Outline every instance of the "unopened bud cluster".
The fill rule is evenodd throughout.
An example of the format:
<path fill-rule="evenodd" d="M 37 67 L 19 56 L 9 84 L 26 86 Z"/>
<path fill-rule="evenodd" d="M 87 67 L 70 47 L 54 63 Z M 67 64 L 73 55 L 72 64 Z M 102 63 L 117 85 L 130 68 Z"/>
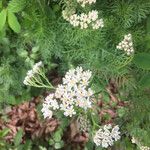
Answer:
<path fill-rule="evenodd" d="M 90 123 L 88 119 L 83 116 L 79 116 L 77 120 L 77 124 L 78 124 L 79 131 L 84 132 L 89 132 L 90 128 Z"/>
<path fill-rule="evenodd" d="M 134 51 L 132 39 L 132 35 L 130 34 L 126 35 L 125 35 L 123 40 L 118 44 L 116 48 L 124 51 L 128 54 L 126 55 L 130 55 L 134 53 Z"/>

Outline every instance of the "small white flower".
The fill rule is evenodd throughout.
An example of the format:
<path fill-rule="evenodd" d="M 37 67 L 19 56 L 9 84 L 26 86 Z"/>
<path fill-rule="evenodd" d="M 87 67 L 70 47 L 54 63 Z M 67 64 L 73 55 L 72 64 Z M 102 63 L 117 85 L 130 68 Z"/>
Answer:
<path fill-rule="evenodd" d="M 84 22 L 80 22 L 81 29 L 86 29 L 88 26 L 88 24 Z"/>
<path fill-rule="evenodd" d="M 30 79 L 30 77 L 28 76 L 26 76 L 23 82 L 25 85 L 29 85 Z"/>
<path fill-rule="evenodd" d="M 111 135 L 114 139 L 116 141 L 120 139 L 121 138 L 119 128 L 120 127 L 116 126 L 112 129 Z"/>
<path fill-rule="evenodd" d="M 33 66 L 33 72 L 35 73 L 39 72 L 40 68 L 41 70 L 42 62 L 41 61 L 37 63 Z"/>
<path fill-rule="evenodd" d="M 49 101 L 54 98 L 54 94 L 52 93 L 53 94 L 49 94 L 45 99 L 45 100 L 49 105 Z"/>
<path fill-rule="evenodd" d="M 28 78 L 29 77 L 33 77 L 34 75 L 34 74 L 33 70 L 29 70 L 27 73 Z"/>
<path fill-rule="evenodd" d="M 27 73 L 27 74 L 23 82 L 25 85 L 30 85 L 30 82 L 31 80 L 34 76 L 34 72 L 31 70 L 30 69 Z"/>
<path fill-rule="evenodd" d="M 48 119 L 52 118 L 53 112 L 49 109 L 49 105 L 45 104 L 43 104 L 43 107 L 41 111 L 42 111 L 44 118 L 50 118 Z"/>
<path fill-rule="evenodd" d="M 97 20 L 93 23 L 92 24 L 93 29 L 98 29 L 104 27 L 104 24 L 103 19 L 99 19 Z"/>
<path fill-rule="evenodd" d="M 91 21 L 96 21 L 98 18 L 98 11 L 97 10 L 93 10 L 89 12 L 88 15 L 89 19 L 93 20 Z"/>
<path fill-rule="evenodd" d="M 69 106 L 71 107 L 67 107 L 64 111 L 64 115 L 67 116 L 71 117 L 76 114 L 75 109 L 74 111 L 73 106 Z"/>
<path fill-rule="evenodd" d="M 54 94 L 49 94 L 45 99 L 44 103 L 48 105 L 50 109 L 51 108 L 54 110 L 59 109 L 59 107 L 58 103 L 56 99 L 54 99 Z"/>

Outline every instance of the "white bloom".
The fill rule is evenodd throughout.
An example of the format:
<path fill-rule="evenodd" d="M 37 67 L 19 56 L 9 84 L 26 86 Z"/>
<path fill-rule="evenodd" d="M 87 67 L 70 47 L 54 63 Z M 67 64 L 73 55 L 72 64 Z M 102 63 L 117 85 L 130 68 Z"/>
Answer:
<path fill-rule="evenodd" d="M 50 104 L 48 103 L 54 98 L 54 94 L 49 94 L 45 99 L 46 103 Z"/>
<path fill-rule="evenodd" d="M 25 78 L 23 82 L 25 85 L 30 85 L 31 83 L 32 78 L 37 74 L 38 74 L 39 70 L 41 69 L 42 63 L 41 61 L 37 63 L 33 66 L 32 70 L 29 70 L 27 73 Z"/>
<path fill-rule="evenodd" d="M 77 26 L 79 25 L 79 18 L 77 14 L 72 14 L 74 15 L 71 15 L 69 19 L 71 24 L 76 27 Z"/>
<path fill-rule="evenodd" d="M 33 70 L 29 70 L 27 73 L 28 78 L 29 77 L 33 77 L 34 75 L 34 74 Z"/>
<path fill-rule="evenodd" d="M 30 69 L 27 73 L 27 74 L 23 82 L 25 85 L 30 85 L 30 82 L 31 80 L 34 76 L 34 72 L 31 70 Z"/>
<path fill-rule="evenodd" d="M 132 137 L 131 142 L 134 144 L 138 143 L 137 139 L 134 138 L 136 137 Z"/>
<path fill-rule="evenodd" d="M 30 80 L 30 77 L 28 76 L 26 76 L 23 82 L 25 85 L 29 85 L 30 83 L 29 84 Z"/>
<path fill-rule="evenodd" d="M 132 39 L 132 35 L 130 34 L 126 34 L 128 35 L 125 35 L 123 40 L 116 46 L 117 49 L 124 50 L 128 56 L 129 55 L 130 55 L 134 53 L 134 51 Z"/>
<path fill-rule="evenodd" d="M 64 9 L 62 12 L 62 14 L 63 18 L 68 21 L 69 21 L 69 18 L 67 13 Z"/>
<path fill-rule="evenodd" d="M 88 15 L 89 19 L 92 21 L 96 21 L 98 18 L 98 11 L 97 10 L 93 10 L 89 12 Z"/>
<path fill-rule="evenodd" d="M 71 117 L 76 114 L 75 109 L 74 111 L 73 106 L 69 106 L 71 107 L 66 107 L 68 108 L 64 109 L 64 115 L 67 116 Z"/>
<path fill-rule="evenodd" d="M 59 85 L 57 90 L 56 88 L 56 96 L 59 97 L 62 102 L 61 106 L 61 109 L 65 111 L 68 106 L 72 106 L 74 105 L 80 107 L 84 109 L 91 108 L 92 103 L 90 98 L 93 94 L 93 91 L 89 88 L 87 88 L 90 79 L 92 74 L 91 71 L 83 71 L 82 67 L 78 67 L 75 69 L 71 69 L 68 71 L 63 79 L 63 83 L 60 87 Z M 60 91 L 60 95 L 59 93 Z"/>
<path fill-rule="evenodd" d="M 99 20 L 95 20 L 97 21 L 92 24 L 93 29 L 98 29 L 104 27 L 104 24 L 103 19 L 97 19 Z"/>
<path fill-rule="evenodd" d="M 65 87 L 62 85 L 58 85 L 57 89 L 56 87 L 55 96 L 57 98 L 61 98 L 63 95 L 65 91 Z"/>
<path fill-rule="evenodd" d="M 80 22 L 81 29 L 86 29 L 88 26 L 88 24 L 84 22 Z"/>
<path fill-rule="evenodd" d="M 150 150 L 150 147 L 146 146 L 142 146 L 140 142 L 134 137 L 132 137 L 131 141 L 132 143 L 137 145 L 138 146 L 140 150 Z"/>
<path fill-rule="evenodd" d="M 67 107 L 71 106 L 70 105 L 70 101 L 62 101 L 62 103 L 60 105 L 61 110 L 65 111 Z"/>
<path fill-rule="evenodd" d="M 82 71 L 83 73 L 83 68 L 81 67 L 77 67 L 76 70 L 77 75 L 81 75 Z"/>
<path fill-rule="evenodd" d="M 116 142 L 119 138 L 120 140 L 120 134 L 118 125 L 117 127 L 116 125 L 113 129 L 112 126 L 110 124 L 108 125 L 106 125 L 99 129 L 96 133 L 93 139 L 94 143 L 98 146 L 102 146 L 102 147 L 106 148 L 113 145 L 115 140 Z"/>
<path fill-rule="evenodd" d="M 89 11 L 87 14 L 83 13 L 79 14 L 81 15 L 74 14 L 76 13 L 72 14 L 72 12 L 68 17 L 67 13 L 68 14 L 66 11 L 68 10 L 63 10 L 62 14 L 63 18 L 69 22 L 71 22 L 69 23 L 75 27 L 80 27 L 81 29 L 85 29 L 89 27 L 90 26 L 92 26 L 93 29 L 98 29 L 103 27 L 104 25 L 103 19 L 98 19 L 98 11 L 96 10 Z"/>
<path fill-rule="evenodd" d="M 82 80 L 81 81 L 82 85 L 87 86 L 89 83 L 89 79 L 91 78 L 92 72 L 88 70 L 88 71 L 83 72 L 82 75 Z"/>
<path fill-rule="evenodd" d="M 58 103 L 56 99 L 54 99 L 54 94 L 49 94 L 45 99 L 44 103 L 47 104 L 47 107 L 52 108 L 54 110 L 59 109 L 59 107 Z"/>
<path fill-rule="evenodd" d="M 119 127 L 117 126 L 115 126 L 112 130 L 111 135 L 114 139 L 116 141 L 120 139 L 121 138 L 120 135 Z"/>
<path fill-rule="evenodd" d="M 33 66 L 33 69 L 32 69 L 34 73 L 40 72 L 38 71 L 41 69 L 42 63 L 41 61 L 37 63 Z"/>
<path fill-rule="evenodd" d="M 58 109 L 59 109 L 59 105 L 56 99 L 54 99 L 54 94 L 49 94 L 45 99 L 44 104 L 43 102 L 43 107 L 41 111 L 42 111 L 44 118 L 48 118 L 46 117 L 51 118 L 53 114 L 53 113 L 51 109 L 55 110 Z"/>
<path fill-rule="evenodd" d="M 105 131 L 107 131 L 111 129 L 112 129 L 112 125 L 110 124 L 106 124 L 108 125 L 104 125 L 104 127 L 103 127 Z"/>
<path fill-rule="evenodd" d="M 75 69 L 71 69 L 66 73 L 64 78 L 63 79 L 63 83 L 56 88 L 56 90 L 54 94 L 49 94 L 45 99 L 45 103 L 44 101 L 43 107 L 47 107 L 43 110 L 51 109 L 55 110 L 60 108 L 64 113 L 65 117 L 66 116 L 72 117 L 77 112 L 75 111 L 76 107 L 84 108 L 83 109 L 85 110 L 89 108 L 91 108 L 92 104 L 91 96 L 92 96 L 94 92 L 93 92 L 91 88 L 88 88 L 89 81 L 91 77 L 92 74 L 91 71 L 83 71 L 82 67 L 78 67 Z"/>
<path fill-rule="evenodd" d="M 85 7 L 86 4 L 92 5 L 90 4 L 95 3 L 96 3 L 96 0 L 77 0 L 78 3 L 81 4 L 82 7 Z"/>
<path fill-rule="evenodd" d="M 86 22 L 87 18 L 88 18 L 87 14 L 83 13 L 81 13 L 79 18 L 81 22 L 82 20 L 83 23 Z"/>
<path fill-rule="evenodd" d="M 43 104 L 43 107 L 41 111 L 42 111 L 44 118 L 50 118 L 48 119 L 52 118 L 53 112 L 49 109 L 49 105 L 45 104 Z"/>
<path fill-rule="evenodd" d="M 150 147 L 144 146 L 140 146 L 140 150 L 150 150 Z"/>
<path fill-rule="evenodd" d="M 50 105 L 53 109 L 54 110 L 59 109 L 59 107 L 58 103 L 54 98 L 53 102 L 52 100 Z"/>

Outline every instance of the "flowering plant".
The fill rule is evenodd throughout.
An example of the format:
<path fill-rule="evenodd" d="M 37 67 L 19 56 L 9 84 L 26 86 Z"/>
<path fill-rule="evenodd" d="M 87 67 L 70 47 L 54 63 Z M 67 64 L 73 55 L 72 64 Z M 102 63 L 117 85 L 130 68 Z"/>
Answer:
<path fill-rule="evenodd" d="M 64 116 L 64 117 L 71 118 L 77 118 L 78 125 L 82 132 L 89 132 L 92 136 L 92 141 L 97 145 L 95 146 L 100 146 L 106 148 L 113 145 L 115 140 L 116 141 L 120 139 L 120 135 L 119 126 L 117 125 L 113 127 L 111 124 L 100 126 L 99 123 L 94 120 L 94 116 L 98 115 L 94 108 L 97 107 L 95 101 L 94 102 L 95 97 L 95 93 L 90 86 L 90 82 L 92 77 L 92 72 L 88 70 L 84 71 L 82 67 L 78 67 L 75 69 L 71 69 L 67 72 L 62 80 L 62 84 L 59 84 L 56 88 L 52 86 L 52 85 L 48 80 L 44 74 L 43 71 L 43 66 L 41 61 L 33 66 L 33 69 L 27 72 L 27 76 L 25 77 L 24 84 L 36 87 L 42 87 L 55 90 L 54 91 L 54 92 L 49 94 L 45 99 L 43 105 L 41 112 L 42 111 L 44 118 L 51 118 L 55 114 L 56 110 L 61 112 Z M 44 84 L 43 79 L 45 80 L 47 84 Z M 93 130 L 89 130 L 90 127 Z"/>
<path fill-rule="evenodd" d="M 75 27 L 80 27 L 82 29 L 87 29 L 88 27 L 92 27 L 93 30 L 98 29 L 104 27 L 104 22 L 102 18 L 100 20 L 98 16 L 98 11 L 96 10 L 94 10 L 84 13 L 85 12 L 81 13 L 76 13 L 76 8 L 73 4 L 73 6 L 67 1 L 66 5 L 67 5 L 65 9 L 62 11 L 62 15 L 65 20 L 69 22 L 69 23 Z M 81 7 L 85 7 L 87 4 L 91 5 L 92 3 L 96 3 L 96 0 L 77 0 L 77 3 L 81 5 Z"/>
<path fill-rule="evenodd" d="M 132 39 L 132 35 L 130 34 L 128 34 L 124 36 L 124 39 L 115 47 L 118 49 L 125 51 L 126 54 L 129 55 L 133 54 L 134 52 L 133 44 Z"/>
<path fill-rule="evenodd" d="M 139 141 L 139 140 L 134 137 L 132 137 L 131 141 L 132 143 L 137 145 L 138 146 L 140 150 L 150 150 L 150 147 L 146 146 L 143 146 Z"/>

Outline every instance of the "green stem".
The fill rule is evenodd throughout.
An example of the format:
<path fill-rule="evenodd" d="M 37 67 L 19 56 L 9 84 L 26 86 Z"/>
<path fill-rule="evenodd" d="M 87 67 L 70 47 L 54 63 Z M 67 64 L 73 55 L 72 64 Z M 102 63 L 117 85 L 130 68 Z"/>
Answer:
<path fill-rule="evenodd" d="M 100 128 L 100 126 L 95 122 L 91 112 L 90 112 L 93 125 L 94 130 L 96 127 Z"/>
<path fill-rule="evenodd" d="M 128 57 L 128 58 L 123 65 L 120 66 L 119 69 L 125 66 L 131 62 L 133 58 L 133 56 L 132 56 Z"/>
<path fill-rule="evenodd" d="M 39 76 L 40 74 L 46 82 L 52 87 L 54 86 L 49 82 L 49 81 L 43 72 L 40 70 L 39 72 Z"/>
<path fill-rule="evenodd" d="M 36 77 L 32 77 L 33 80 L 30 80 L 29 84 L 32 86 L 42 88 L 55 89 L 53 86 L 46 85 L 38 80 L 37 79 Z M 37 83 L 39 84 L 36 84 Z"/>

